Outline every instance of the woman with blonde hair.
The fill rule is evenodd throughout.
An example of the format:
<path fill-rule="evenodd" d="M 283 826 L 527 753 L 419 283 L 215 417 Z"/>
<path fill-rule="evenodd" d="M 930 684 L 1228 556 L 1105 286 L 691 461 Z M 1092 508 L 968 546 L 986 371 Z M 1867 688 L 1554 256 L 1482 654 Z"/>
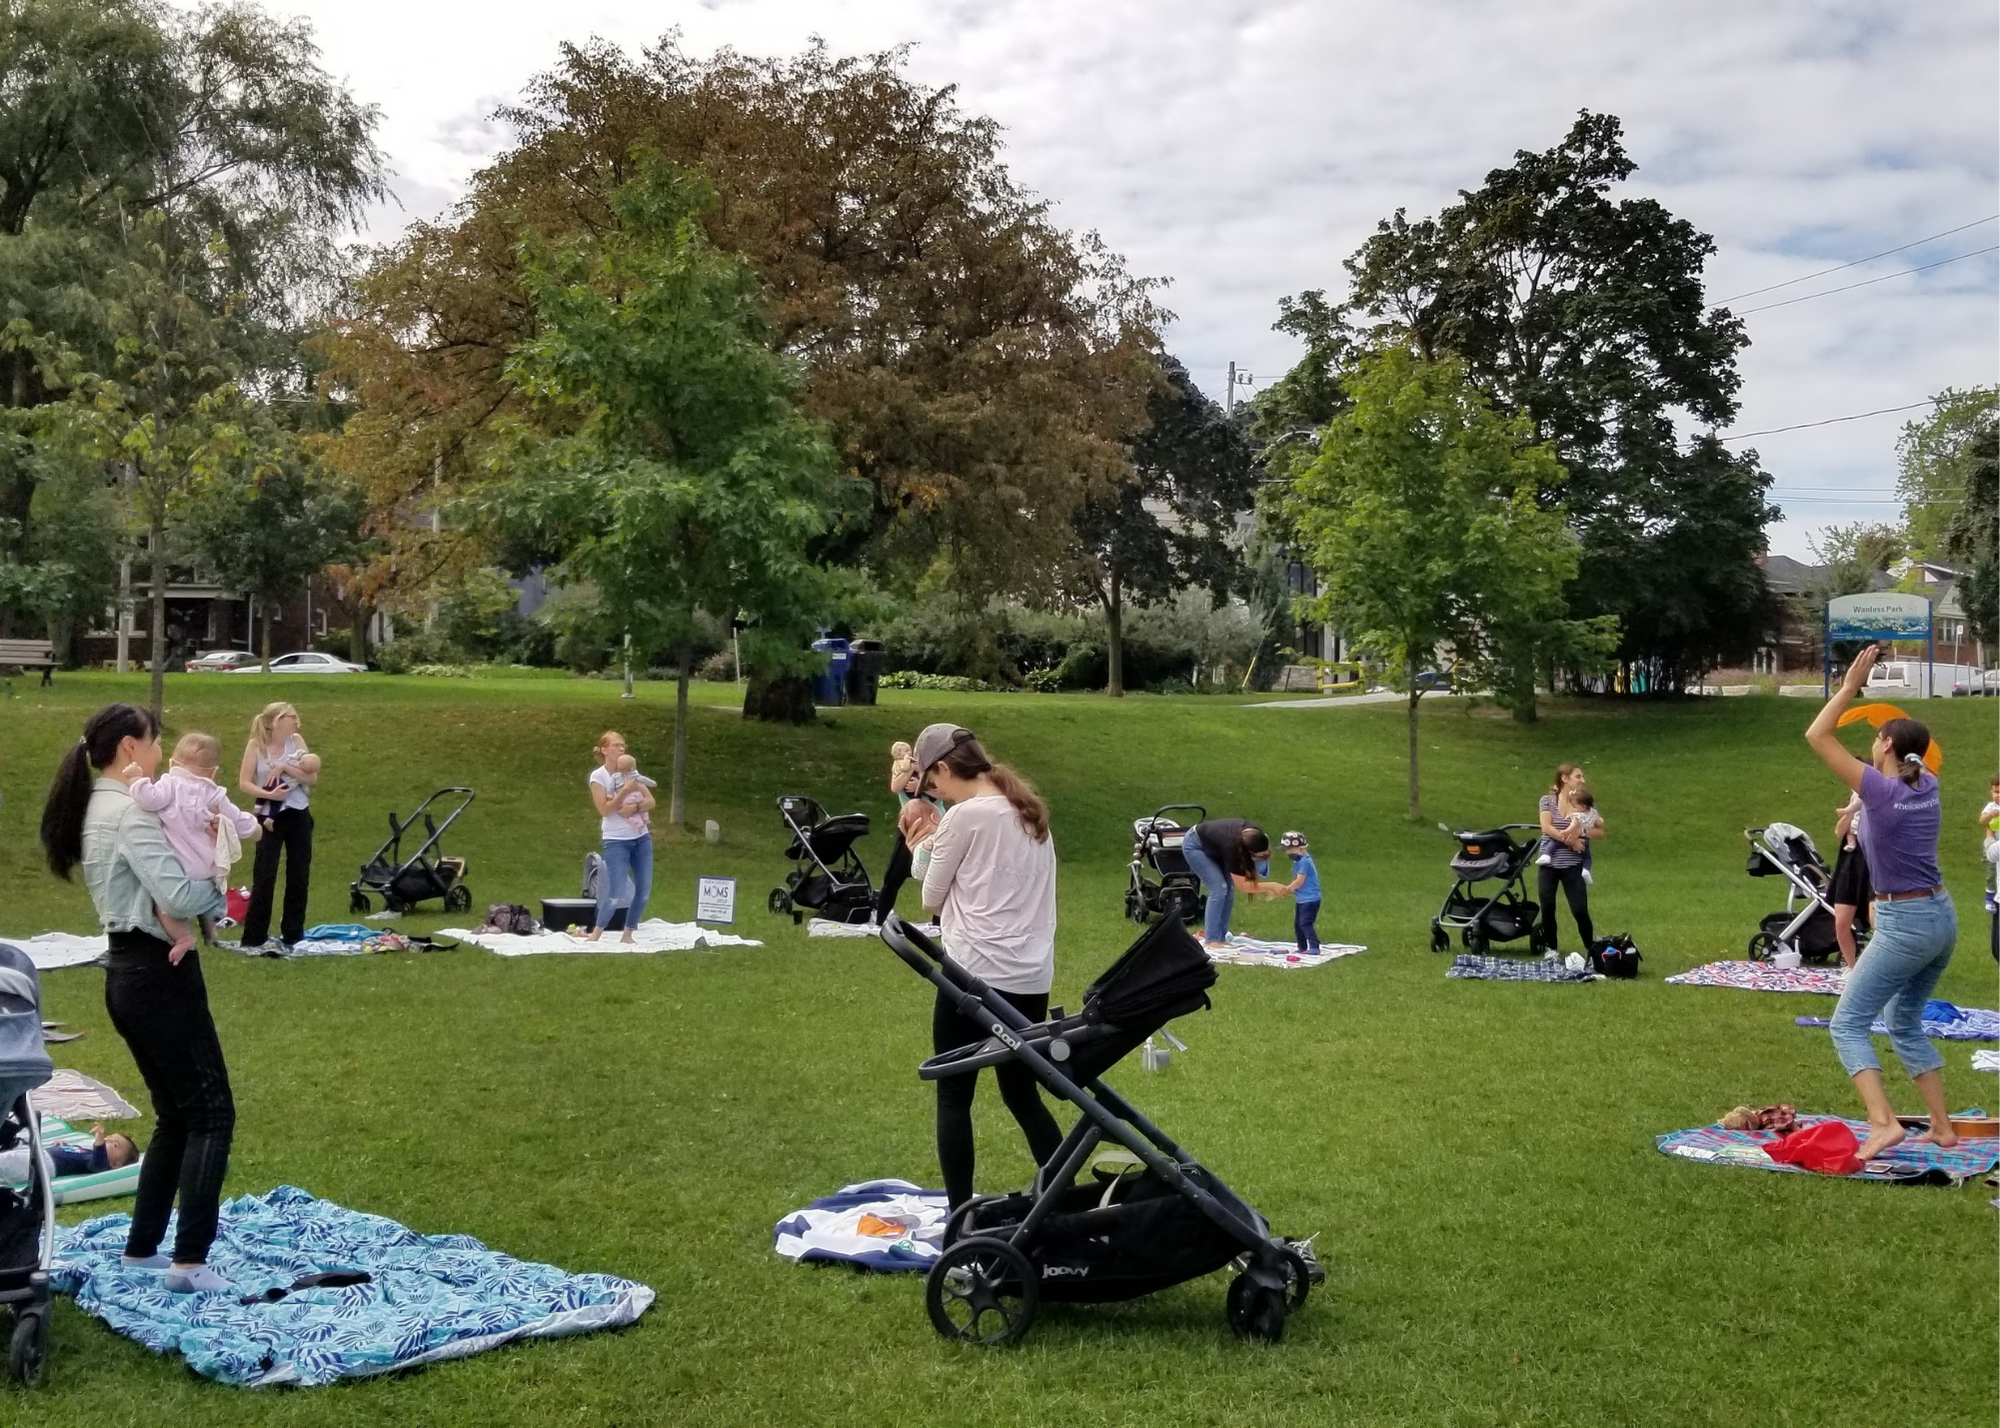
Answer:
<path fill-rule="evenodd" d="M 280 942 L 286 947 L 303 939 L 312 857 L 313 819 L 310 810 L 310 792 L 319 777 L 320 759 L 309 751 L 300 733 L 299 714 L 290 703 L 271 702 L 253 718 L 239 771 L 239 789 L 258 802 L 266 832 L 258 844 L 253 865 L 251 896 L 243 927 L 242 945 L 247 952 L 263 948 L 267 944 L 281 856 L 286 860 L 285 887 L 280 926 Z"/>
<path fill-rule="evenodd" d="M 616 767 L 628 752 L 621 733 L 605 730 L 594 747 L 600 765 L 589 774 L 587 784 L 600 821 L 604 875 L 599 888 L 593 927 L 581 937 L 594 942 L 602 935 L 621 895 L 629 896 L 621 940 L 629 944 L 646 908 L 653 876 L 653 853 L 648 815 L 657 802 L 647 782 L 620 778 Z"/>
<path fill-rule="evenodd" d="M 1589 956 L 1594 931 L 1588 904 L 1588 840 L 1601 837 L 1605 831 L 1602 817 L 1590 812 L 1587 777 L 1579 764 L 1560 764 L 1548 794 L 1539 799 L 1538 820 L 1547 853 L 1539 860 L 1537 893 L 1543 927 L 1543 944 L 1552 954 L 1558 949 L 1556 888 L 1562 887 L 1581 942 L 1583 955 Z"/>

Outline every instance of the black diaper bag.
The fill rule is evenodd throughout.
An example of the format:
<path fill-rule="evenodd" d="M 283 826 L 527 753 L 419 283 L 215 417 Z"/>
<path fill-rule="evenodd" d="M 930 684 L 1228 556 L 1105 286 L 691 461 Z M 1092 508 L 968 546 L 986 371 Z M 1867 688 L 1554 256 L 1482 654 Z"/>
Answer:
<path fill-rule="evenodd" d="M 1595 938 L 1591 941 L 1588 956 L 1591 970 L 1605 977 L 1627 979 L 1637 977 L 1641 955 L 1628 934 L 1620 934 L 1615 936 Z"/>

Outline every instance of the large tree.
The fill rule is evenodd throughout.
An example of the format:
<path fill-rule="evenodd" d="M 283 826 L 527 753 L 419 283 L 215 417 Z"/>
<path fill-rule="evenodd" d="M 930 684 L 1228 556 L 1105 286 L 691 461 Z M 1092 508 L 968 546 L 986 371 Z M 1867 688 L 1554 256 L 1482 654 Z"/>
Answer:
<path fill-rule="evenodd" d="M 1948 559 L 1949 530 L 1967 495 L 1967 488 L 1978 444 L 2000 425 L 2000 387 L 1977 386 L 1969 388 L 1947 388 L 1933 399 L 1933 410 L 1920 420 L 1905 423 L 1898 440 L 1898 493 L 1905 503 L 1905 540 L 1911 554 L 1930 559 Z"/>
<path fill-rule="evenodd" d="M 1218 602 L 1246 583 L 1236 521 L 1255 501 L 1257 467 L 1244 432 L 1198 389 L 1177 359 L 1162 357 L 1157 384 L 1148 402 L 1146 426 L 1130 443 L 1133 477 L 1085 503 L 1075 514 L 1074 582 L 1101 607 L 1106 621 L 1108 674 L 1106 693 L 1116 698 L 1124 693 L 1123 624 L 1127 605 L 1155 603 L 1189 587 L 1206 587 Z"/>
<path fill-rule="evenodd" d="M 1613 198 L 1611 190 L 1635 172 L 1616 117 L 1585 112 L 1554 149 L 1521 153 L 1435 217 L 1411 220 L 1399 209 L 1346 263 L 1352 287 L 1339 317 L 1381 336 L 1406 340 L 1424 357 L 1454 356 L 1505 411 L 1524 415 L 1555 449 L 1567 476 L 1543 501 L 1562 501 L 1582 540 L 1582 557 L 1567 600 L 1571 617 L 1616 616 L 1621 630 L 1620 659 L 1649 667 L 1655 688 L 1678 687 L 1753 640 L 1766 595 L 1754 560 L 1773 512 L 1765 498 L 1769 483 L 1753 452 L 1732 453 L 1709 436 L 1681 442 L 1674 423 L 1680 414 L 1707 428 L 1723 427 L 1734 417 L 1740 380 L 1735 357 L 1746 341 L 1739 318 L 1705 304 L 1701 273 L 1714 241 L 1649 198 Z M 1321 294 L 1306 294 L 1292 310 L 1304 318 L 1329 307 Z"/>
<path fill-rule="evenodd" d="M 708 179 L 717 197 L 698 220 L 715 248 L 743 256 L 771 296 L 767 340 L 801 366 L 803 409 L 826 424 L 846 465 L 867 481 L 871 500 L 820 543 L 830 557 L 864 557 L 910 582 L 935 565 L 970 603 L 993 591 L 1043 596 L 1053 591 L 1076 505 L 1130 475 L 1122 438 L 1142 422 L 1158 318 L 1147 290 L 1093 239 L 1068 236 L 1004 168 L 996 126 L 961 110 L 953 91 L 914 83 L 899 52 L 836 59 L 819 44 L 792 58 L 687 57 L 671 38 L 635 57 L 608 45 L 570 46 L 503 116 L 518 142 L 476 177 L 466 201 L 439 224 L 419 224 L 371 266 L 338 354 L 338 374 L 363 403 L 344 440 L 345 457 L 377 485 L 376 507 L 407 513 L 484 480 L 486 444 L 521 400 L 503 374 L 509 352 L 533 332 L 517 245 L 524 231 L 551 241 L 608 227 L 611 194 L 635 173 L 641 149 Z M 399 515 L 384 556 L 412 572 L 485 553 L 412 559 L 407 547 L 432 538 Z"/>
<path fill-rule="evenodd" d="M 1498 412 L 1456 359 L 1427 360 L 1394 344 L 1363 357 L 1342 379 L 1352 406 L 1324 430 L 1319 455 L 1279 488 L 1283 522 L 1322 583 L 1320 595 L 1300 602 L 1300 616 L 1336 622 L 1388 665 L 1407 692 L 1409 815 L 1419 817 L 1418 709 L 1423 690 L 1416 676 L 1448 649 L 1470 681 L 1491 680 L 1523 627 L 1561 617 L 1563 585 L 1577 570 L 1577 542 L 1560 507 L 1546 507 L 1541 497 L 1561 485 L 1561 465 L 1525 417 Z"/>
<path fill-rule="evenodd" d="M 1975 639 L 1991 646 L 2000 645 L 2000 429 L 1990 419 L 1983 430 L 1968 443 L 1961 500 L 1944 531 L 1944 552 L 1964 569 L 1958 585 L 1960 600 Z"/>
<path fill-rule="evenodd" d="M 534 335 L 517 348 L 506 373 L 522 398 L 523 416 L 493 453 L 500 481 L 482 488 L 470 505 L 487 527 L 558 553 L 557 578 L 591 589 L 607 616 L 645 647 L 674 650 L 678 703 L 668 822 L 684 822 L 689 685 L 698 614 L 743 622 L 744 655 L 763 669 L 795 667 L 826 598 L 825 581 L 806 548 L 831 527 L 847 488 L 823 431 L 796 408 L 793 365 L 765 343 L 764 300 L 746 263 L 710 245 L 696 220 L 708 198 L 704 185 L 650 162 L 612 196 L 606 229 L 527 249 L 521 280 L 535 311 Z"/>

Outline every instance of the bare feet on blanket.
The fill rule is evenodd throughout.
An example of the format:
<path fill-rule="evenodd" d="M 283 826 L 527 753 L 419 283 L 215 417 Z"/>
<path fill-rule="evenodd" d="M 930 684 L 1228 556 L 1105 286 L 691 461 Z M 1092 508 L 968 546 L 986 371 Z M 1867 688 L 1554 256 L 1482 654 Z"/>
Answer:
<path fill-rule="evenodd" d="M 601 936 L 601 929 L 593 928 L 583 932 L 572 931 L 570 935 L 577 940 L 595 942 Z"/>
<path fill-rule="evenodd" d="M 1886 1125 L 1871 1125 L 1869 1134 L 1856 1153 L 1858 1159 L 1864 1162 L 1869 1161 L 1899 1144 L 1905 1139 L 1906 1133 L 1899 1123 L 1892 1122 Z"/>
<path fill-rule="evenodd" d="M 1951 1148 L 1959 1145 L 1959 1137 L 1947 1123 L 1941 1128 L 1927 1129 L 1917 1137 L 1919 1142 L 1932 1144 L 1941 1148 Z"/>

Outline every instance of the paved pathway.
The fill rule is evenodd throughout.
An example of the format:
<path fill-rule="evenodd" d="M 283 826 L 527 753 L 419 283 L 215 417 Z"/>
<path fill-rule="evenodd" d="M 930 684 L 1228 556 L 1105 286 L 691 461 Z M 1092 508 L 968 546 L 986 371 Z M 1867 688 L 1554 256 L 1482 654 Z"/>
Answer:
<path fill-rule="evenodd" d="M 1307 699 L 1263 702 L 1242 706 L 1248 708 L 1334 708 L 1407 702 L 1407 694 L 1397 691 Z M 1426 702 L 1433 698 L 1446 696 L 1428 694 L 1424 697 Z"/>

